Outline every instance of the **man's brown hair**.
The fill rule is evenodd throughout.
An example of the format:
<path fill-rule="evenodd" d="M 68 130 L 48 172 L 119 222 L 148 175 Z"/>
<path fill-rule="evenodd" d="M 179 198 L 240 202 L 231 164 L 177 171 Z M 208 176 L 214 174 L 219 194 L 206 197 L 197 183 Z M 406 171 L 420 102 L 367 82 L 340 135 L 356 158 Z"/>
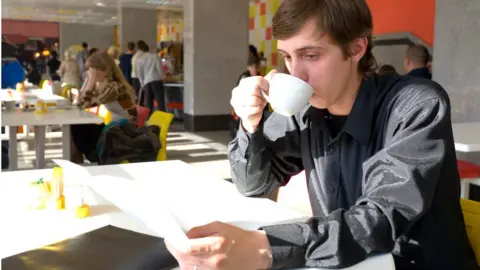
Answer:
<path fill-rule="evenodd" d="M 406 57 L 416 64 L 416 65 L 426 67 L 430 59 L 430 55 L 428 49 L 424 46 L 420 44 L 414 44 L 408 47 L 406 54 Z"/>
<path fill-rule="evenodd" d="M 373 73 L 376 67 L 376 62 L 372 52 L 373 45 L 372 40 L 373 21 L 370 10 L 365 0 L 283 0 L 277 12 L 273 18 L 273 37 L 280 40 L 287 39 L 297 34 L 306 23 L 313 19 L 316 21 L 318 29 L 329 36 L 336 44 L 340 46 L 346 58 L 351 55 L 350 46 L 351 42 L 360 37 L 366 37 L 368 40 L 368 45 L 365 54 L 359 62 L 359 71 L 365 74 Z"/>

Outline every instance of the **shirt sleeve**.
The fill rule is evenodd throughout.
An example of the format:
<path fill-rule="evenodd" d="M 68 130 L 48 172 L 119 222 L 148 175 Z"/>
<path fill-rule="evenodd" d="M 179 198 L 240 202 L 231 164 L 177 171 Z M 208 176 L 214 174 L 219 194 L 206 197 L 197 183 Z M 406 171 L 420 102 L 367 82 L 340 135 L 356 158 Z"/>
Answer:
<path fill-rule="evenodd" d="M 83 109 L 93 107 L 112 102 L 117 100 L 121 92 L 119 87 L 124 87 L 120 83 L 114 82 L 109 82 L 101 89 L 96 88 L 92 90 L 89 90 L 81 92 L 78 102 L 78 106 Z"/>
<path fill-rule="evenodd" d="M 311 267 L 340 268 L 351 266 L 376 253 L 387 253 L 393 250 L 396 239 L 404 233 L 429 210 L 441 171 L 446 151 L 446 141 L 452 136 L 450 114 L 448 101 L 441 98 L 433 98 L 414 104 L 400 116 L 393 116 L 388 123 L 385 147 L 363 164 L 364 192 L 351 209 L 338 209 L 326 217 L 312 217 L 308 222 L 266 227 L 262 228 L 266 233 L 273 252 L 273 269 L 304 266 Z"/>
<path fill-rule="evenodd" d="M 239 129 L 236 137 L 229 145 L 229 160 L 231 165 L 232 179 L 239 192 L 245 196 L 263 196 L 271 193 L 278 187 L 287 183 L 291 177 L 303 170 L 300 147 L 300 131 L 294 117 L 286 117 L 273 113 L 259 128 L 254 134 L 247 134 L 241 126 Z"/>
<path fill-rule="evenodd" d="M 139 80 L 141 86 L 143 87 L 144 85 L 144 78 L 143 67 L 142 60 L 137 58 L 136 63 L 136 73 L 137 77 Z"/>

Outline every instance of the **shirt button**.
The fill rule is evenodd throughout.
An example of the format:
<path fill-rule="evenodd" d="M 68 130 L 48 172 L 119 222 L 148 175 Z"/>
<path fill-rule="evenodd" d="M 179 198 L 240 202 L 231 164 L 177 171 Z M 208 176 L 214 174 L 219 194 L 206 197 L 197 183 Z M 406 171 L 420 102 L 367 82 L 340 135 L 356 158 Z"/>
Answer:
<path fill-rule="evenodd" d="M 331 185 L 328 185 L 327 188 L 327 193 L 332 194 L 334 193 L 336 189 L 335 186 Z"/>

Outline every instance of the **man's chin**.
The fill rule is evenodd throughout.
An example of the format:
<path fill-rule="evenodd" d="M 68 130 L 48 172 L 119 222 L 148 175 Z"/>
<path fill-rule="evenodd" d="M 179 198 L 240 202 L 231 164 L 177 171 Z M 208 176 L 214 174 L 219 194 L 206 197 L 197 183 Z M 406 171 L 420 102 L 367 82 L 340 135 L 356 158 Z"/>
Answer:
<path fill-rule="evenodd" d="M 318 109 L 326 109 L 328 107 L 327 103 L 322 100 L 319 100 L 313 96 L 314 97 L 310 98 L 309 104 L 310 103 L 312 107 L 314 107 Z"/>

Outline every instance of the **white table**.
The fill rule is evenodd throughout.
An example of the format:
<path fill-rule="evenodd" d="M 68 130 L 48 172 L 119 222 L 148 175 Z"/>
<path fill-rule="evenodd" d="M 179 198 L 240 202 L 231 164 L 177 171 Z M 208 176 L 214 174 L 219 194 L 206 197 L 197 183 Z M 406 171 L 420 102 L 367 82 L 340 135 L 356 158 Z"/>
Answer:
<path fill-rule="evenodd" d="M 18 161 L 17 150 L 17 126 L 34 126 L 36 150 L 36 168 L 40 169 L 45 167 L 45 140 L 46 126 L 51 125 L 62 125 L 62 140 L 63 158 L 69 160 L 71 155 L 70 150 L 71 145 L 70 128 L 71 125 L 80 124 L 99 124 L 103 123 L 103 119 L 95 114 L 78 109 L 57 110 L 53 109 L 44 114 L 37 114 L 33 112 L 25 112 L 18 110 L 7 110 L 2 112 L 1 125 L 9 127 L 9 154 L 10 170 L 16 170 Z"/>
<path fill-rule="evenodd" d="M 303 220 L 307 218 L 295 211 L 285 208 L 267 199 L 255 199 L 242 197 L 232 184 L 199 171 L 187 164 L 180 161 L 167 161 L 163 162 L 140 163 L 109 166 L 98 166 L 85 168 L 93 175 L 105 175 L 121 177 L 129 180 L 147 183 L 154 189 L 158 191 L 159 196 L 169 194 L 169 207 L 183 228 L 187 229 L 213 221 L 217 220 L 234 224 L 245 229 L 256 229 L 260 226 L 282 223 L 292 220 Z M 45 210 L 26 210 L 24 205 L 25 200 L 22 196 L 30 181 L 34 181 L 41 177 L 49 178 L 51 170 L 32 170 L 0 173 L 0 211 L 2 215 L 2 221 L 0 225 L 0 238 L 2 242 L 0 246 L 0 259 L 56 242 L 61 241 L 104 226 L 111 225 L 145 234 L 156 235 L 141 223 L 124 213 L 94 192 L 90 192 L 85 201 L 91 205 L 92 216 L 85 219 L 77 219 L 67 210 L 60 212 Z M 369 259 L 352 269 L 394 269 L 392 256 L 388 254 Z M 69 191 L 68 176 L 66 176 L 66 196 L 67 208 L 69 201 Z"/>
<path fill-rule="evenodd" d="M 452 125 L 455 144 L 455 149 L 460 152 L 480 152 L 480 122 L 473 122 L 469 123 L 456 123 Z"/>
<path fill-rule="evenodd" d="M 12 90 L 10 95 L 8 90 L 0 90 L 0 100 L 5 101 L 11 101 L 22 102 L 27 101 L 33 104 L 36 100 L 41 99 L 47 102 L 63 102 L 67 100 L 60 96 L 52 94 L 45 90 L 36 89 L 34 90 L 27 90 L 23 92 L 19 92 Z"/>

